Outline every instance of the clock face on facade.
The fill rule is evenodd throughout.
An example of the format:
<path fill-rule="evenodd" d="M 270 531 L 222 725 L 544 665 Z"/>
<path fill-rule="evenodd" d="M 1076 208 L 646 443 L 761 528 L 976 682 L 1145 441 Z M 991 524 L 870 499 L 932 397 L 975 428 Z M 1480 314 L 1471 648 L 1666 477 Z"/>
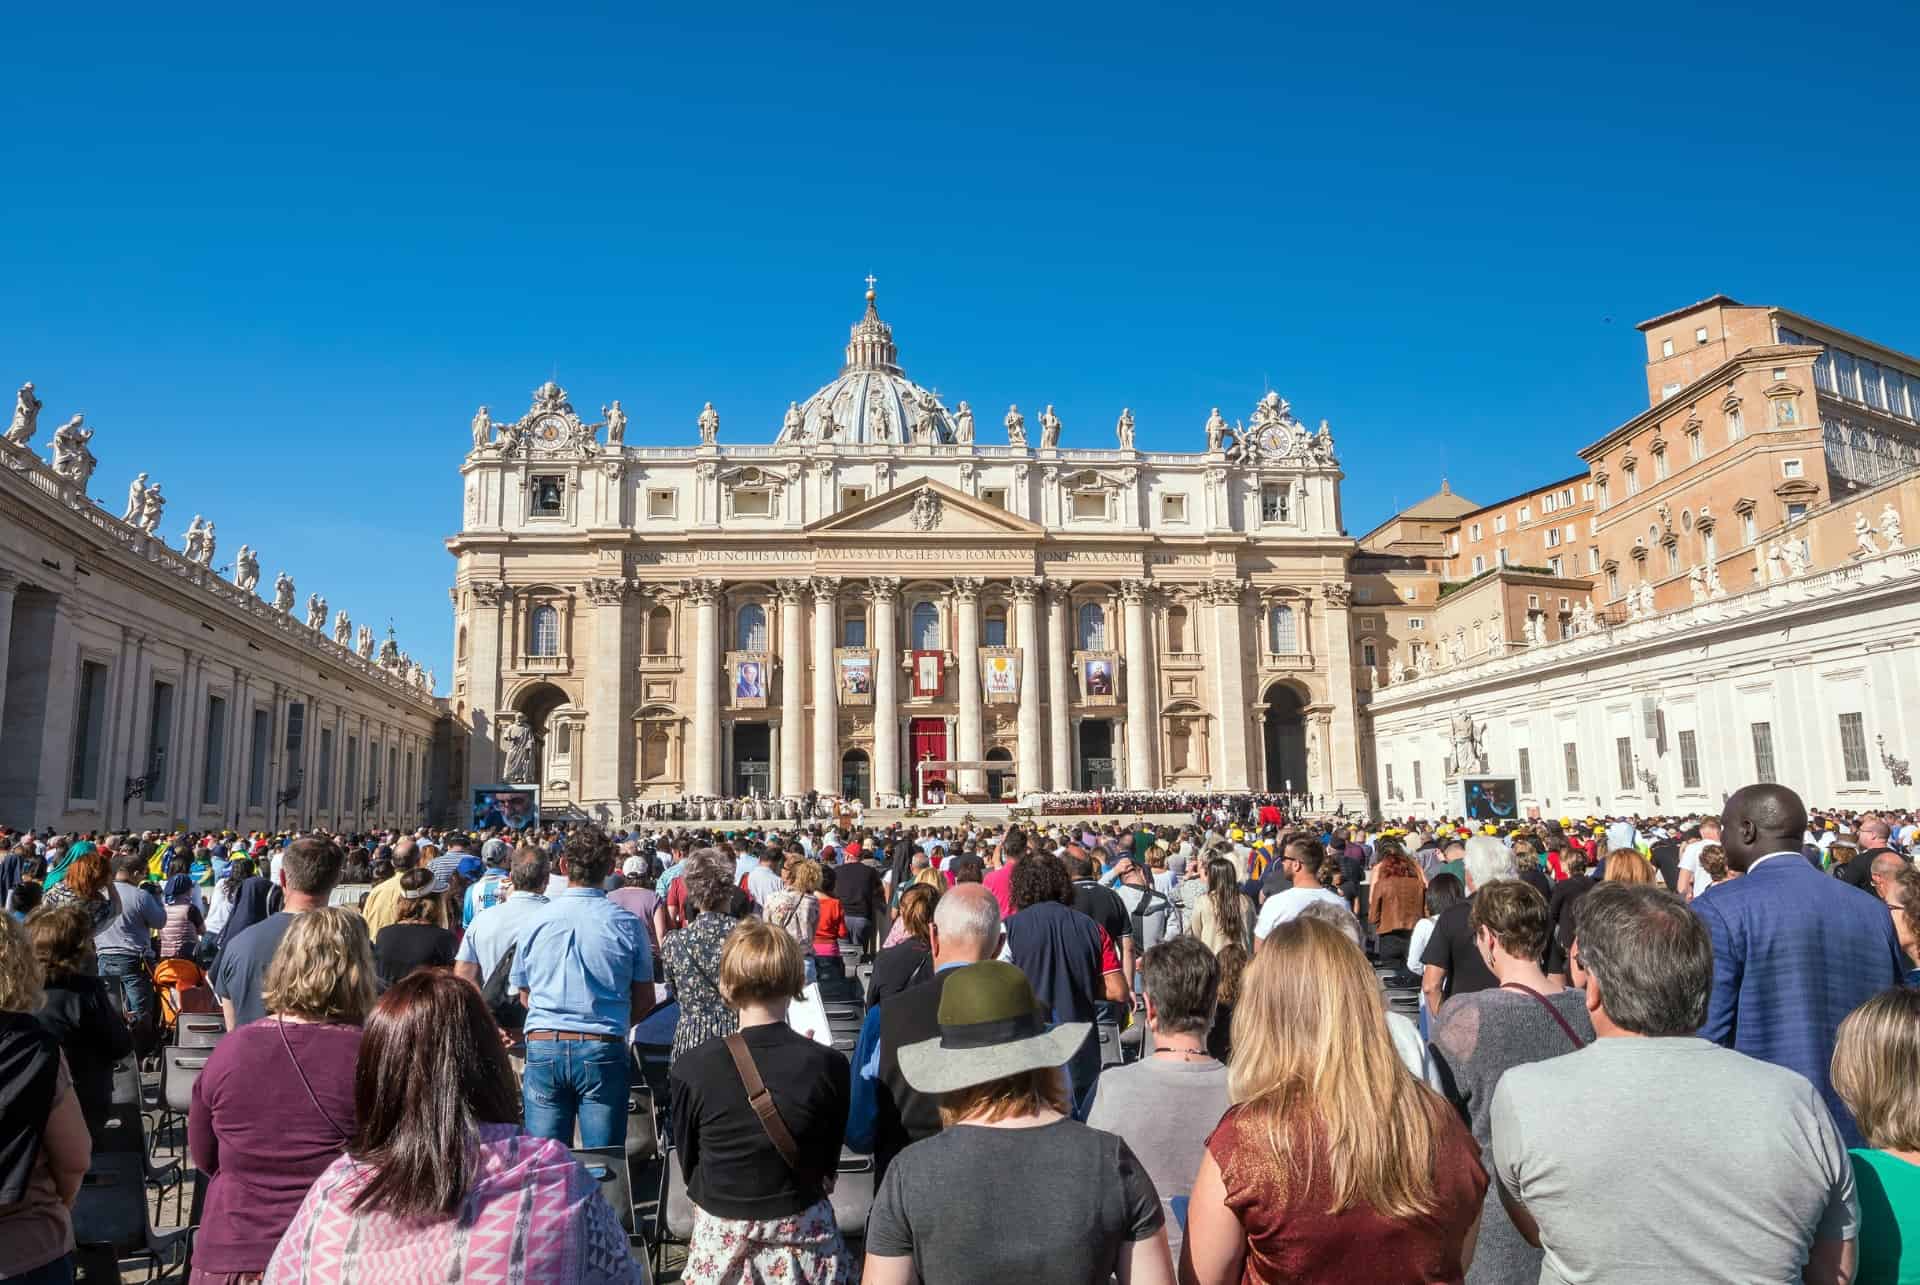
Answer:
<path fill-rule="evenodd" d="M 558 424 L 552 420 L 548 420 L 539 427 L 538 432 L 539 438 L 544 442 L 551 443 L 557 441 L 560 435 L 560 429 Z"/>

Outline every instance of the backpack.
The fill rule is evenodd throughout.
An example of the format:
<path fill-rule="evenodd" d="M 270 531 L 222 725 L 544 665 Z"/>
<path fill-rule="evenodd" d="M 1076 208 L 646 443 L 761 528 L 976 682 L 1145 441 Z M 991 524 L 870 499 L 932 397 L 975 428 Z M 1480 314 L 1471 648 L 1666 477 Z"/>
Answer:
<path fill-rule="evenodd" d="M 527 1007 L 518 999 L 518 992 L 510 988 L 509 978 L 517 952 L 517 944 L 508 948 L 489 975 L 481 991 L 482 998 L 497 1023 L 505 1030 L 518 1031 L 523 1029 L 528 1015 Z"/>
<path fill-rule="evenodd" d="M 1146 920 L 1156 914 L 1166 914 L 1166 921 L 1160 936 L 1161 941 L 1177 934 L 1179 930 L 1176 925 L 1177 909 L 1172 901 L 1157 889 L 1150 886 L 1144 888 L 1125 884 L 1124 890 L 1143 894 L 1130 910 L 1130 932 L 1137 955 L 1146 949 Z"/>

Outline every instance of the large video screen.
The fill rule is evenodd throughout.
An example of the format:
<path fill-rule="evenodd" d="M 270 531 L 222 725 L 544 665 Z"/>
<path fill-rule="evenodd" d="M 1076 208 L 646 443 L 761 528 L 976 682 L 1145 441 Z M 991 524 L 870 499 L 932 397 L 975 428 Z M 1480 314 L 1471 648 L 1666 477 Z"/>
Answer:
<path fill-rule="evenodd" d="M 539 792 L 536 786 L 501 786 L 477 788 L 473 791 L 472 826 L 479 831 L 503 826 L 519 832 L 538 826 L 539 817 Z"/>
<path fill-rule="evenodd" d="M 1471 820 L 1494 821 L 1513 819 L 1517 813 L 1517 793 L 1514 780 L 1510 777 L 1490 777 L 1486 778 L 1466 778 L 1465 783 L 1464 815 Z"/>

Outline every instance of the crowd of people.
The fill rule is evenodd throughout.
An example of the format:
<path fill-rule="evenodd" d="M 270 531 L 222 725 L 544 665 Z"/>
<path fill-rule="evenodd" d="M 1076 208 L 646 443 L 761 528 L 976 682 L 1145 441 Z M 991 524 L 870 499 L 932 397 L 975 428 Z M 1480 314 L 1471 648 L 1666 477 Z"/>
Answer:
<path fill-rule="evenodd" d="M 695 1214 L 681 1279 L 692 1281 L 1478 1282 L 1920 1281 L 1920 828 L 1912 814 L 1809 812 L 1789 789 L 1760 784 L 1729 797 L 1720 816 L 1381 824 L 1293 814 L 1278 796 L 1139 798 L 1080 823 L 1034 818 L 918 829 L 831 819 L 790 829 L 711 824 L 399 834 L 0 834 L 0 1280 L 71 1281 L 74 1201 L 127 1059 L 154 1056 L 181 1011 L 218 1010 L 226 1028 L 193 1086 L 186 1150 L 207 1185 L 190 1263 L 194 1282 L 472 1280 L 641 1280 L 626 1230 L 570 1147 L 622 1147 L 634 1078 L 649 1055 L 667 1064 L 658 1119 Z M 871 1157 L 876 1191 L 863 1227 L 844 1229 L 831 1200 L 846 1152 Z M 802 1008 L 851 1004 L 861 1022 L 850 1056 L 802 1028 Z"/>

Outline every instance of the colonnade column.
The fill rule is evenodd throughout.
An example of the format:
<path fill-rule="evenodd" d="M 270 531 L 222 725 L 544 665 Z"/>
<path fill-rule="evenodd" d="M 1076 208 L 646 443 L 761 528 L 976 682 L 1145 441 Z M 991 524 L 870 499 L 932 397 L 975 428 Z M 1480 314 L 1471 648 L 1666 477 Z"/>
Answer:
<path fill-rule="evenodd" d="M 876 806 L 884 796 L 900 792 L 898 704 L 899 651 L 896 628 L 896 606 L 900 580 L 896 577 L 876 577 L 868 581 L 868 592 L 873 611 L 874 667 L 874 728 L 872 792 Z"/>
<path fill-rule="evenodd" d="M 719 602 L 721 583 L 718 579 L 698 579 L 687 582 L 687 599 L 695 608 L 694 714 L 692 732 L 692 757 L 687 776 L 688 792 L 695 795 L 715 795 L 719 793 L 718 764 L 720 707 Z"/>
<path fill-rule="evenodd" d="M 628 766 L 632 752 L 631 718 L 634 713 L 626 682 L 625 648 L 628 582 L 621 576 L 591 578 L 586 586 L 595 610 L 587 689 L 588 714 L 584 739 L 584 771 L 578 775 L 585 800 L 608 803 L 616 820 L 622 815 L 622 802 L 633 787 L 634 774 Z M 410 798 L 417 784 L 403 788 L 402 798 Z"/>
<path fill-rule="evenodd" d="M 781 687 L 780 770 L 780 792 L 786 796 L 799 796 L 805 793 L 806 740 L 804 716 L 806 696 L 804 678 L 805 627 L 803 602 L 807 581 L 799 579 L 782 579 L 776 582 L 781 614 L 781 651 L 778 670 Z"/>
<path fill-rule="evenodd" d="M 834 665 L 835 619 L 840 580 L 836 577 L 816 577 L 809 584 L 814 597 L 812 667 L 814 717 L 813 722 L 813 787 L 823 795 L 839 795 L 838 752 L 839 736 Z"/>
<path fill-rule="evenodd" d="M 1018 797 L 1043 790 L 1039 672 L 1041 656 L 1039 612 L 1037 602 L 1043 583 L 1030 577 L 1013 580 L 1010 588 L 1016 609 L 1015 627 L 1020 651 L 1017 728 L 1019 741 L 1016 768 Z"/>
<path fill-rule="evenodd" d="M 1215 724 L 1221 734 L 1213 760 L 1214 788 L 1231 791 L 1251 788 L 1251 764 L 1249 740 L 1249 705 L 1245 688 L 1242 604 L 1247 582 L 1236 579 L 1206 585 L 1207 598 L 1213 606 L 1213 631 L 1215 646 Z"/>
<path fill-rule="evenodd" d="M 76 731 L 72 717 L 48 715 L 44 720 L 41 744 L 38 748 L 40 774 L 32 817 L 60 816 L 65 810 L 71 760 L 71 743 Z M 64 593 L 55 598 L 47 679 L 47 699 L 69 699 L 78 679 L 76 630 L 78 613 L 69 594 Z M 114 783 L 103 780 L 99 788 L 110 797 Z"/>
<path fill-rule="evenodd" d="M 6 693 L 6 671 L 9 653 L 10 634 L 19 577 L 10 572 L 0 571 L 0 725 L 3 725 Z"/>
<path fill-rule="evenodd" d="M 1126 719 L 1128 770 L 1126 788 L 1131 791 L 1158 789 L 1151 632 L 1146 602 L 1153 586 L 1146 580 L 1128 580 L 1121 585 L 1125 616 L 1127 715 Z"/>
<path fill-rule="evenodd" d="M 1047 643 L 1047 664 L 1050 765 L 1050 778 L 1043 787 L 1054 792 L 1073 789 L 1073 726 L 1070 720 L 1073 677 L 1069 638 L 1070 585 L 1056 582 L 1048 584 Z"/>
<path fill-rule="evenodd" d="M 982 724 L 982 691 L 979 667 L 980 625 L 978 596 L 985 582 L 977 577 L 961 577 L 954 580 L 958 627 L 958 657 L 959 713 L 957 725 L 958 759 L 978 762 L 983 757 Z M 959 788 L 962 795 L 970 797 L 984 792 L 984 775 L 976 768 L 959 772 Z"/>

